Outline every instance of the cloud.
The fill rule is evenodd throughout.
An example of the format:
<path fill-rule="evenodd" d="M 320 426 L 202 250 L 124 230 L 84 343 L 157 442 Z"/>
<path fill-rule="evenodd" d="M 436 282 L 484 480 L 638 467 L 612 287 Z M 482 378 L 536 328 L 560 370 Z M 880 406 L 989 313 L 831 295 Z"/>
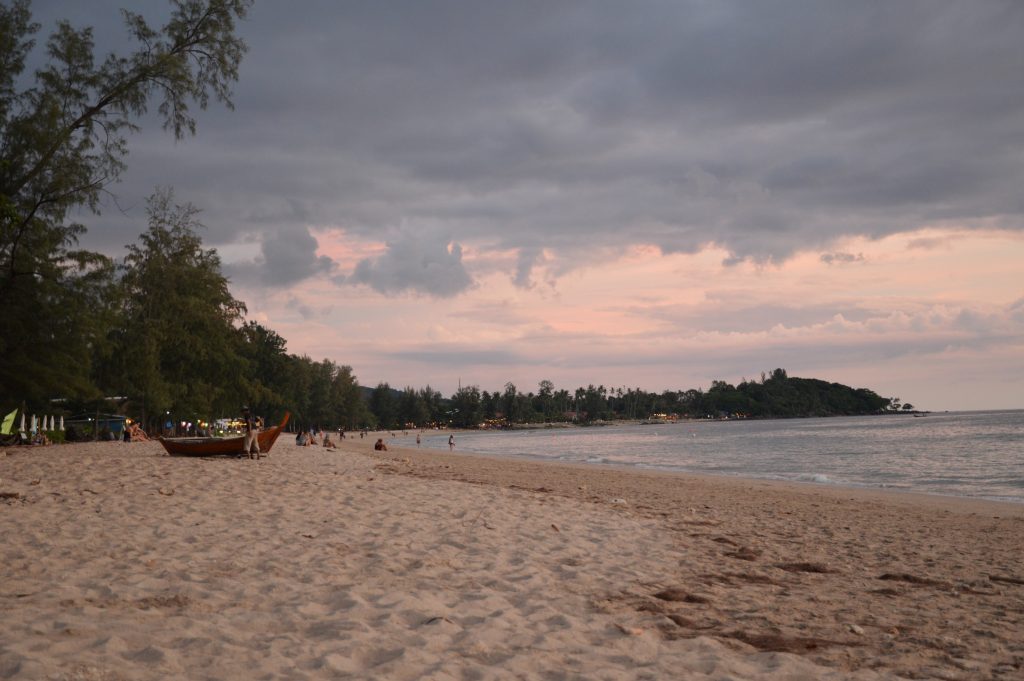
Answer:
<path fill-rule="evenodd" d="M 270 224 L 281 230 L 335 226 L 364 241 L 386 241 L 395 225 L 424 225 L 473 251 L 517 251 L 520 259 L 500 265 L 522 290 L 532 285 L 539 252 L 559 261 L 558 274 L 600 263 L 607 254 L 637 244 L 653 244 L 667 253 L 694 253 L 713 244 L 727 251 L 726 262 L 781 262 L 802 251 L 830 252 L 847 235 L 880 237 L 939 221 L 973 224 L 988 220 L 1013 230 L 1024 230 L 1024 154 L 1024 90 L 1019 85 L 1024 52 L 1024 4 L 965 3 L 949 0 L 865 4 L 823 0 L 550 3 L 401 2 L 339 3 L 321 0 L 304 3 L 302 13 L 278 3 L 257 3 L 240 29 L 250 45 L 235 91 L 235 112 L 214 106 L 198 115 L 199 137 L 176 144 L 147 117 L 141 134 L 132 136 L 128 171 L 116 191 L 123 206 L 138 206 L 155 185 L 169 185 L 203 210 L 212 245 L 235 243 Z M 446 297 L 470 285 L 456 258 L 432 258 L 452 279 L 423 271 L 403 276 L 389 270 L 392 263 L 417 264 L 397 247 L 394 254 L 359 266 L 357 280 L 391 296 L 414 290 Z M 44 23 L 70 12 L 79 23 L 104 23 L 97 36 L 118 35 L 117 1 L 78 8 L 53 1 L 33 4 Z M 83 217 L 94 229 L 85 244 L 113 250 L 142 230 L 111 207 L 101 218 Z M 280 286 L 310 275 L 284 244 L 272 244 L 266 258 L 281 256 L 270 278 Z"/>
<path fill-rule="evenodd" d="M 524 247 L 519 249 L 513 282 L 516 287 L 524 289 L 529 289 L 533 287 L 533 282 L 531 278 L 532 271 L 541 259 L 542 251 L 536 248 L 528 248 Z"/>
<path fill-rule="evenodd" d="M 820 260 L 828 265 L 837 264 L 842 264 L 856 262 L 861 262 L 865 260 L 863 253 L 854 254 L 842 252 L 836 252 L 834 253 L 828 253 L 820 255 Z"/>
<path fill-rule="evenodd" d="M 263 243 L 263 281 L 272 286 L 284 286 L 316 275 L 330 273 L 336 265 L 330 257 L 316 255 L 317 241 L 307 229 L 285 231 L 281 230 L 271 233 L 269 237 L 265 237 Z"/>
<path fill-rule="evenodd" d="M 303 320 L 309 321 L 316 316 L 316 312 L 308 305 L 303 302 L 295 296 L 288 296 L 287 303 L 287 308 L 294 310 L 299 313 Z"/>
<path fill-rule="evenodd" d="M 225 264 L 224 271 L 232 281 L 250 285 L 259 285 L 274 288 L 285 288 L 312 277 L 331 274 L 336 271 L 337 265 L 329 256 L 317 256 L 318 242 L 307 227 L 279 229 L 263 234 L 259 255 L 254 260 Z"/>
<path fill-rule="evenodd" d="M 486 349 L 481 349 L 473 347 L 454 346 L 448 347 L 417 350 L 413 349 L 388 354 L 393 359 L 425 363 L 454 370 L 461 368 L 484 365 L 489 366 L 513 366 L 530 361 L 527 357 L 507 350 L 494 348 Z"/>
<path fill-rule="evenodd" d="M 473 282 L 462 261 L 462 248 L 459 244 L 443 239 L 434 239 L 407 231 L 403 236 L 387 243 L 387 249 L 384 254 L 376 258 L 367 258 L 360 261 L 348 279 L 349 283 L 366 285 L 382 294 L 396 294 L 408 292 L 420 293 L 440 298 L 452 297 L 470 288 Z"/>

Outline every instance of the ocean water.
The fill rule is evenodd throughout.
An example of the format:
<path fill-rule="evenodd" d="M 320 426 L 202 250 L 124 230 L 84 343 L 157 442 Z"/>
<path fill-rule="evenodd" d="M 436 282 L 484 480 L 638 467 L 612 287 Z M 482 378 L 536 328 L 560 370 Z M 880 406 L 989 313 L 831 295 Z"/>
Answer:
<path fill-rule="evenodd" d="M 703 421 L 668 424 L 456 433 L 456 451 L 603 465 L 610 465 L 845 486 L 897 489 L 916 492 L 1003 500 L 1024 503 L 1024 410 L 932 413 L 924 417 L 897 415 L 751 421 Z M 447 450 L 447 436 L 424 433 L 423 446 Z"/>

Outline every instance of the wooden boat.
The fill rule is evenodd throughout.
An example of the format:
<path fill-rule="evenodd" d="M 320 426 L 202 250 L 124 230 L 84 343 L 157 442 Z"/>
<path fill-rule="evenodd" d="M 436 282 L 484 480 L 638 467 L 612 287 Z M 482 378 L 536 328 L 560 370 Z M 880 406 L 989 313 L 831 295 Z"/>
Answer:
<path fill-rule="evenodd" d="M 229 438 L 211 437 L 162 438 L 158 439 L 170 456 L 212 456 L 227 455 L 234 456 L 243 454 L 244 444 L 244 436 L 228 437 Z M 283 419 L 278 425 L 265 429 L 258 434 L 259 450 L 264 454 L 268 454 L 290 417 L 290 413 L 286 412 Z"/>

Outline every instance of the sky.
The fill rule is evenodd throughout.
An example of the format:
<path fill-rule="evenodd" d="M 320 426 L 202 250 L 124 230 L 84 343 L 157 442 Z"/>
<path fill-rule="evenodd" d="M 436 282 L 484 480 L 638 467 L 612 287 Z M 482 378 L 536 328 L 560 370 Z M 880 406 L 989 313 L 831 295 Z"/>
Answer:
<path fill-rule="evenodd" d="M 117 256 L 146 229 L 145 198 L 158 187 L 173 187 L 177 201 L 200 208 L 204 243 L 219 250 L 233 292 L 254 319 L 288 339 L 288 351 L 351 366 L 362 385 L 431 386 L 449 396 L 461 384 L 499 391 L 510 381 L 527 393 L 545 379 L 571 391 L 586 384 L 673 391 L 756 378 L 773 369 L 874 390 L 930 410 L 1024 408 L 1024 4 L 1018 1 L 730 0 L 520 0 L 258 1 L 238 29 L 249 45 L 234 92 L 235 111 L 216 104 L 198 114 L 197 134 L 177 142 L 150 116 L 129 142 L 128 168 L 97 216 L 75 216 L 90 227 L 83 245 Z M 115 1 L 35 1 L 34 12 L 47 34 L 58 17 L 94 27 L 98 53 L 131 49 Z M 131 3 L 157 26 L 170 14 L 166 3 L 151 0 Z"/>

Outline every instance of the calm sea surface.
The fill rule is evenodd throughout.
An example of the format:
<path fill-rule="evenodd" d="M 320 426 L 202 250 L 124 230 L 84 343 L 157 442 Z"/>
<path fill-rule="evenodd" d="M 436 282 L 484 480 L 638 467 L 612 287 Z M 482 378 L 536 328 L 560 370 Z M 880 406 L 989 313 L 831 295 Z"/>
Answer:
<path fill-rule="evenodd" d="M 726 422 L 717 421 L 585 428 L 457 433 L 456 451 L 606 465 L 622 466 L 861 487 L 890 488 L 917 492 L 1024 502 L 1024 410 L 1011 411 L 936 413 L 917 418 L 907 415 Z M 422 446 L 447 449 L 447 436 L 424 434 Z"/>

